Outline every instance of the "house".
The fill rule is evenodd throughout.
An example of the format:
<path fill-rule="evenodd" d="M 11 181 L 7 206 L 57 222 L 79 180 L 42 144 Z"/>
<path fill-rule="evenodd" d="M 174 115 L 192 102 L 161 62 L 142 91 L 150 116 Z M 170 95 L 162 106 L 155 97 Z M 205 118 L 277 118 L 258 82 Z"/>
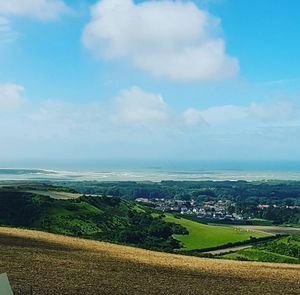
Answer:
<path fill-rule="evenodd" d="M 262 209 L 266 209 L 270 207 L 269 205 L 265 204 L 259 204 L 257 207 L 257 208 Z"/>
<path fill-rule="evenodd" d="M 170 206 L 170 211 L 174 211 L 179 212 L 180 210 L 181 209 L 177 206 L 172 206 L 171 208 Z"/>
<path fill-rule="evenodd" d="M 148 198 L 136 198 L 135 201 L 138 202 L 145 203 L 149 203 L 150 202 Z"/>

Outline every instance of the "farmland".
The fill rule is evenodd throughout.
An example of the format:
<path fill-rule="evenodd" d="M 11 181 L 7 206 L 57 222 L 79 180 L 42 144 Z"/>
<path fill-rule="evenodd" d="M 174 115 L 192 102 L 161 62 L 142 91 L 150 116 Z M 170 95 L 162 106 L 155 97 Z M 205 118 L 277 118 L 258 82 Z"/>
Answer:
<path fill-rule="evenodd" d="M 300 266 L 295 265 L 254 263 L 233 261 L 198 258 L 157 252 L 100 242 L 62 236 L 36 231 L 7 228 L 1 227 L 0 232 L 0 272 L 7 272 L 16 295 L 21 291 L 25 293 L 32 284 L 34 294 L 45 295 L 63 294 L 67 295 L 84 294 L 96 295 L 100 294 L 131 295 L 161 295 L 177 294 L 198 295 L 216 295 L 231 294 L 235 295 L 258 294 L 300 294 Z"/>
<path fill-rule="evenodd" d="M 282 263 L 300 263 L 300 236 L 298 235 L 286 237 L 252 247 L 253 248 L 242 249 L 234 253 L 230 253 L 220 256 L 221 258 L 239 260 L 256 261 L 260 261 Z"/>
<path fill-rule="evenodd" d="M 260 238 L 261 237 L 265 237 L 271 234 L 258 231 L 234 227 L 230 227 L 209 225 L 202 224 L 197 222 L 182 218 L 178 219 L 171 214 L 166 214 L 165 221 L 179 224 L 184 227 L 189 231 L 189 235 L 174 235 L 174 238 L 180 241 L 183 247 L 182 250 L 188 251 L 200 249 L 204 249 L 224 245 L 229 243 L 233 243 L 248 240 L 252 237 Z"/>

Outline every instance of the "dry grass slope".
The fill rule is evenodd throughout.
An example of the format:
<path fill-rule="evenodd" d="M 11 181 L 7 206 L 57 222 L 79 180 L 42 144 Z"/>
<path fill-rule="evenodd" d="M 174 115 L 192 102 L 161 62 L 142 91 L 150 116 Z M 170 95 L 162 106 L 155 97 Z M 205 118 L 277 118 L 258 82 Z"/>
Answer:
<path fill-rule="evenodd" d="M 161 253 L 106 243 L 78 239 L 34 231 L 6 228 L 0 228 L 0 272 L 8 272 L 15 292 L 28 289 L 29 284 L 33 285 L 34 294 L 41 295 L 85 294 L 94 295 L 142 294 L 153 295 L 183 294 L 187 295 L 258 294 L 296 294 L 300 294 L 300 266 L 280 264 L 254 263 L 220 260 L 213 260 Z"/>

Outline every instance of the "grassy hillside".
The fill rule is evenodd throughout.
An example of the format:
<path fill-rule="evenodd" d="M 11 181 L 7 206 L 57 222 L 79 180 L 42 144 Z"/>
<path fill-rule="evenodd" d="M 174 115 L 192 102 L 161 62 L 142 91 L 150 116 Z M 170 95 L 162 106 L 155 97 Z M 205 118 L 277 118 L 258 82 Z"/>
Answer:
<path fill-rule="evenodd" d="M 243 241 L 248 240 L 252 237 L 260 238 L 261 237 L 265 237 L 269 235 L 267 233 L 249 230 L 245 230 L 238 228 L 221 226 L 217 226 L 201 224 L 200 223 L 182 218 L 176 218 L 171 214 L 165 214 L 164 221 L 175 223 L 180 225 L 184 227 L 188 230 L 189 234 L 187 235 L 174 235 L 174 238 L 180 241 L 183 247 L 182 250 L 189 251 L 199 249 L 204 249 L 218 246 L 223 245 L 230 243 L 234 243 Z"/>
<path fill-rule="evenodd" d="M 261 237 L 266 235 L 264 233 L 227 227 L 211 226 L 184 219 L 179 219 L 168 213 L 163 220 L 159 214 L 151 214 L 151 209 L 147 209 L 133 202 L 110 197 L 98 196 L 82 196 L 74 191 L 65 188 L 33 184 L 13 186 L 5 186 L 0 189 L 0 224 L 5 225 L 38 229 L 50 232 L 99 240 L 109 241 L 152 249 L 167 251 L 172 251 L 180 248 L 185 251 L 208 248 L 247 240 L 251 237 Z"/>
<path fill-rule="evenodd" d="M 0 188 L 0 224 L 12 226 L 44 230 L 50 232 L 98 240 L 108 241 L 151 249 L 166 251 L 180 250 L 184 251 L 199 250 L 248 240 L 252 237 L 263 237 L 269 235 L 264 233 L 230 227 L 213 226 L 202 224 L 182 218 L 178 219 L 171 214 L 166 214 L 164 218 L 159 214 L 154 214 L 151 210 L 133 202 L 111 197 L 99 196 L 81 196 L 74 191 L 52 186 L 27 184 L 16 186 L 7 186 Z"/>
<path fill-rule="evenodd" d="M 60 199 L 48 197 L 46 191 L 41 194 L 39 190 L 23 192 L 23 190 L 9 189 L 5 188 L 0 190 L 0 225 L 7 225 L 17 227 L 21 227 L 44 230 L 50 232 L 98 240 L 103 240 L 152 249 L 167 251 L 172 251 L 180 246 L 179 242 L 171 236 L 176 233 L 184 233 L 185 229 L 177 225 L 165 222 L 160 218 L 155 218 L 149 213 L 137 206 L 132 202 L 122 200 L 118 198 L 105 197 L 83 196 L 76 199 Z"/>
<path fill-rule="evenodd" d="M 119 295 L 179 295 L 183 294 L 190 295 L 212 295 L 281 294 L 300 294 L 300 266 L 279 264 L 275 265 L 269 264 L 207 259 L 184 256 L 151 251 L 100 242 L 62 236 L 41 232 L 0 227 L 0 272 L 7 272 L 12 283 L 15 294 L 28 292 L 30 285 L 32 285 L 34 294 L 45 295 L 55 295 L 59 294 L 72 295 L 82 294 L 97 295 L 106 295 L 110 294 Z"/>

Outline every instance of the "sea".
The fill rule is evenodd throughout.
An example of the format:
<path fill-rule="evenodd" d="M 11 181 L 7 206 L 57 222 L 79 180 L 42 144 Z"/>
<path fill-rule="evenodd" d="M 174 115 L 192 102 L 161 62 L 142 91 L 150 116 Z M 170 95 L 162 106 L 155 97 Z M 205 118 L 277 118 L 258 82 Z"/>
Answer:
<path fill-rule="evenodd" d="M 231 161 L 203 160 L 201 161 L 191 160 L 114 160 L 88 160 L 80 161 L 76 160 L 38 161 L 26 161 L 0 162 L 0 181 L 22 181 L 24 180 L 57 181 L 133 181 L 142 182 L 147 181 L 158 182 L 166 180 L 181 181 L 225 181 L 223 180 L 236 181 L 240 180 L 249 181 L 269 181 L 273 180 L 292 181 L 300 181 L 300 161 Z"/>

